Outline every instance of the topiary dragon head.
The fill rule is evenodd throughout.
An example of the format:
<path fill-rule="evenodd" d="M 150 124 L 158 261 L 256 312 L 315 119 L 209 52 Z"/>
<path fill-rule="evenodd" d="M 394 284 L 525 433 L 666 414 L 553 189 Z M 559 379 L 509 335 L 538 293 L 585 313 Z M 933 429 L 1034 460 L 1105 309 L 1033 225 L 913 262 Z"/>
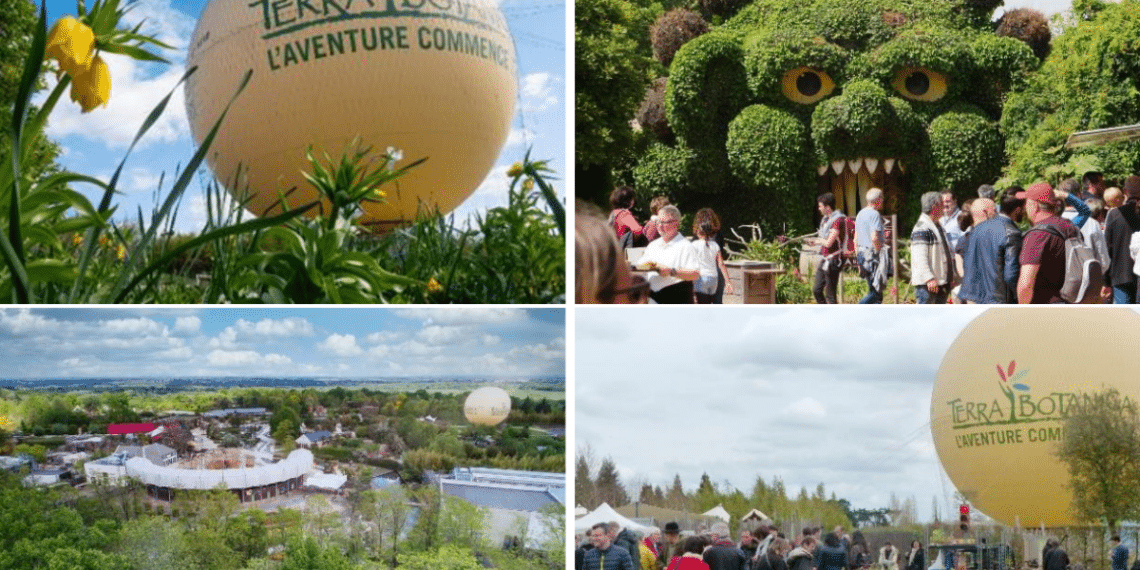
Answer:
<path fill-rule="evenodd" d="M 635 183 L 644 194 L 671 193 L 683 204 L 714 207 L 730 223 L 759 222 L 767 232 L 805 232 L 814 226 L 815 198 L 824 192 L 834 192 L 839 209 L 853 216 L 863 205 L 865 191 L 874 185 L 886 191 L 885 212 L 896 213 L 908 224 L 917 214 L 917 196 L 926 191 L 950 188 L 963 197 L 998 177 L 1004 161 L 1004 140 L 998 124 L 1005 95 L 1040 64 L 1036 54 L 1023 40 L 998 35 L 990 18 L 1001 0 L 758 0 L 744 7 L 721 26 L 684 44 L 672 60 L 665 97 L 665 110 L 676 144 L 652 144 L 634 170 Z"/>

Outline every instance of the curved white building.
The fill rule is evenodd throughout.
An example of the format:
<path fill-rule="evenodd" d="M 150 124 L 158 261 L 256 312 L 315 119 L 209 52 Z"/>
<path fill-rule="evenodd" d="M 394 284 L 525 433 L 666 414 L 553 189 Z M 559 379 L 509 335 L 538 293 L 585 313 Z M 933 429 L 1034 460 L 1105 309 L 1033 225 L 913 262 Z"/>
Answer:
<path fill-rule="evenodd" d="M 259 500 L 287 494 L 302 487 L 304 475 L 312 469 L 313 455 L 309 450 L 297 449 L 283 460 L 273 464 L 231 469 L 195 469 L 161 466 L 140 457 L 131 458 L 126 463 L 126 474 L 144 484 L 150 496 L 163 500 L 171 500 L 177 490 L 212 490 L 220 487 L 231 491 L 243 502 Z"/>

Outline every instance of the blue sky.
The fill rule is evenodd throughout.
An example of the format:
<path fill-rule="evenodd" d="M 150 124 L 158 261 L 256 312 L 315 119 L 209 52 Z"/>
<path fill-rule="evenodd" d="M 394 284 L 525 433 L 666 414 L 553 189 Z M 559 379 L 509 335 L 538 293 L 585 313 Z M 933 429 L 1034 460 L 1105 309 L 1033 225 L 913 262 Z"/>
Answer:
<path fill-rule="evenodd" d="M 476 308 L 419 309 L 355 308 L 195 308 L 177 309 L 140 307 L 121 309 L 76 308 L 0 309 L 0 361 L 4 362 L 4 378 L 72 377 L 229 376 L 331 376 L 344 377 L 469 375 L 518 376 L 561 375 L 565 373 L 565 320 L 563 309 Z"/>
<path fill-rule="evenodd" d="M 184 71 L 185 48 L 206 0 L 137 0 L 127 19 L 129 24 L 146 21 L 143 29 L 176 48 L 161 54 L 173 65 L 143 64 L 122 56 L 110 55 L 105 57 L 112 74 L 112 93 L 109 105 L 84 115 L 64 97 L 49 120 L 48 134 L 64 148 L 59 163 L 70 170 L 109 180 L 146 115 L 171 90 Z M 497 0 L 515 39 L 519 72 L 518 83 L 519 94 L 508 140 L 490 173 L 470 198 L 455 210 L 457 222 L 467 219 L 470 214 L 508 203 L 506 170 L 532 146 L 531 159 L 548 159 L 558 178 L 565 178 L 566 100 L 566 2 L 559 0 Z M 121 177 L 116 220 L 135 219 L 139 206 L 146 218 L 155 204 L 159 178 L 165 172 L 162 197 L 169 190 L 179 166 L 189 160 L 195 151 L 184 109 L 183 89 L 178 87 L 164 115 L 134 150 Z M 205 221 L 204 178 L 200 176 L 188 189 L 178 212 L 177 230 L 196 233 Z M 75 0 L 47 0 L 49 28 L 57 18 L 76 13 Z M 96 204 L 101 195 L 88 185 L 76 186 Z M 556 181 L 555 188 L 565 197 L 565 184 Z"/>

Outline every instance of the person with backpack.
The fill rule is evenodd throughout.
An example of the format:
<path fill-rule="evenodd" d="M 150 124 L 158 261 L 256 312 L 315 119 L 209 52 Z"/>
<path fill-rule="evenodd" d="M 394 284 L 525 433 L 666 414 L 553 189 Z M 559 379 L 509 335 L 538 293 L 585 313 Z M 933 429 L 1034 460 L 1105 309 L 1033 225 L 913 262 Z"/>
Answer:
<path fill-rule="evenodd" d="M 847 242 L 847 232 L 848 226 L 846 217 L 842 212 L 835 209 L 835 195 L 829 192 L 821 195 L 817 198 L 817 206 L 822 217 L 818 231 L 821 261 L 817 268 L 813 285 L 813 294 L 818 304 L 838 304 L 837 295 L 838 282 L 843 264 L 843 254 L 844 246 Z"/>
<path fill-rule="evenodd" d="M 1140 176 L 1134 175 L 1125 180 L 1124 195 L 1127 201 L 1120 206 L 1109 211 L 1105 223 L 1104 235 L 1110 261 L 1105 274 L 1104 297 L 1111 295 L 1114 304 L 1126 304 L 1136 302 L 1137 277 L 1134 272 L 1134 261 L 1129 248 L 1132 235 L 1140 230 Z"/>
<path fill-rule="evenodd" d="M 647 241 L 644 236 L 644 229 L 637 221 L 630 210 L 634 205 L 636 197 L 634 189 L 628 186 L 618 186 L 611 192 L 610 199 L 612 210 L 609 216 L 608 223 L 614 230 L 620 246 L 624 249 L 632 247 L 640 247 L 646 245 Z"/>
<path fill-rule="evenodd" d="M 943 226 L 936 221 L 940 217 L 942 210 L 942 200 L 939 192 L 926 192 L 919 198 L 922 212 L 912 229 L 910 246 L 911 256 L 911 283 L 915 288 L 915 296 L 917 304 L 945 304 L 956 279 L 953 255 Z"/>
<path fill-rule="evenodd" d="M 1087 292 L 1095 288 L 1095 295 L 1099 297 L 1103 272 L 1091 250 L 1084 245 L 1084 241 L 1077 227 L 1060 216 L 1061 207 L 1057 201 L 1059 197 L 1047 182 L 1039 182 L 1031 185 L 1025 192 L 1016 194 L 1018 198 L 1025 198 L 1027 219 L 1034 225 L 1024 234 L 1019 261 L 1020 271 L 1017 288 L 1017 297 L 1020 304 L 1048 304 L 1063 303 L 1068 300 L 1062 296 L 1062 289 L 1075 281 L 1077 288 Z M 1067 269 L 1067 262 L 1079 258 L 1072 249 L 1087 249 L 1087 258 L 1079 264 L 1086 268 L 1095 266 L 1092 274 L 1084 277 L 1097 280 L 1095 284 L 1083 282 L 1081 278 L 1082 268 Z M 1069 298 L 1068 302 L 1079 302 L 1084 299 Z M 1064 193 L 1064 199 L 1068 199 L 1069 193 Z"/>

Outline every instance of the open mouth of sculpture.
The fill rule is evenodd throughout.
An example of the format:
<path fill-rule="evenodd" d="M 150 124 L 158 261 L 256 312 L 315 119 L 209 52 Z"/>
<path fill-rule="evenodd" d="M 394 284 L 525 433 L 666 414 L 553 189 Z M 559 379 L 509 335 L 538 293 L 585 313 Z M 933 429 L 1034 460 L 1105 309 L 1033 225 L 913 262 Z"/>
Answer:
<path fill-rule="evenodd" d="M 868 190 L 874 187 L 882 189 L 884 193 L 884 213 L 898 212 L 898 198 L 906 194 L 909 184 L 906 165 L 901 159 L 860 157 L 856 159 L 836 160 L 818 167 L 818 194 L 829 192 L 833 193 L 836 199 L 836 208 L 848 215 L 853 216 L 866 205 L 865 195 Z"/>

